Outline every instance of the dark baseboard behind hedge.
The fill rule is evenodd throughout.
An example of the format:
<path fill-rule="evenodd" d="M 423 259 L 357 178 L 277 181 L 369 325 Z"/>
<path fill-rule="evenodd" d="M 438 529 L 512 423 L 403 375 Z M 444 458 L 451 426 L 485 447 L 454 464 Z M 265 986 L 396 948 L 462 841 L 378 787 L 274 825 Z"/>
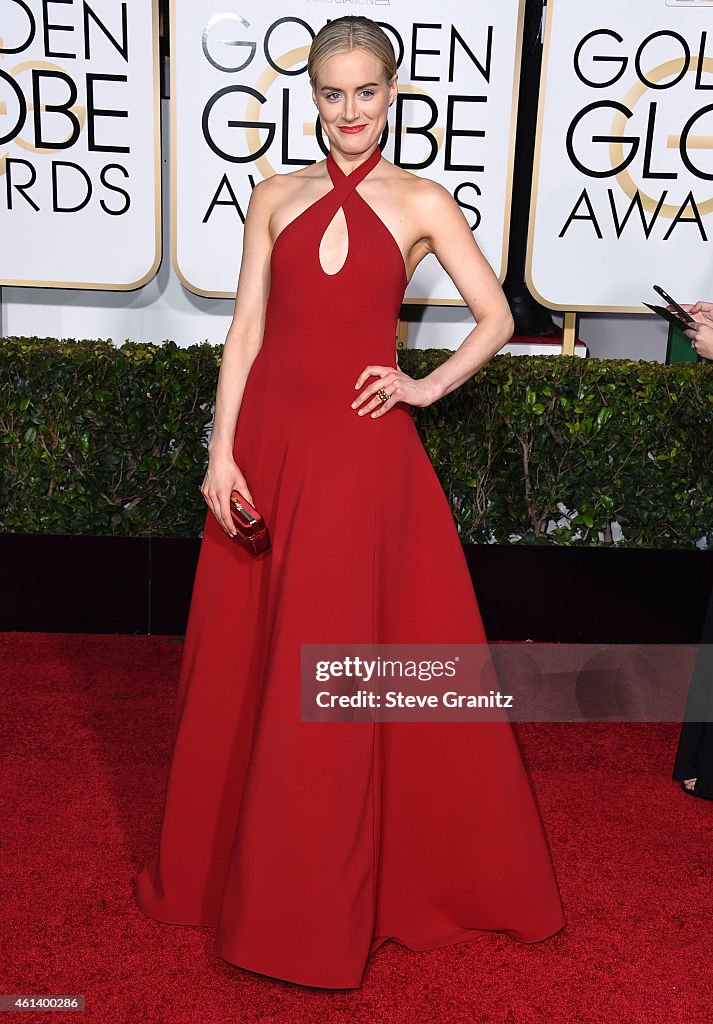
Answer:
<path fill-rule="evenodd" d="M 39 534 L 2 534 L 0 538 L 0 553 L 7 583 L 0 597 L 0 626 L 2 630 L 124 633 L 176 635 L 184 632 L 200 544 L 199 539 L 133 538 Z"/>
<path fill-rule="evenodd" d="M 713 552 L 682 550 L 577 548 L 519 545 L 465 545 L 464 549 L 488 636 L 492 640 L 523 640 L 595 643 L 697 643 L 713 579 Z M 178 635 L 184 634 L 200 544 L 199 539 L 90 537 L 44 534 L 1 534 L 0 555 L 5 572 L 0 599 L 0 630 Z"/>
<path fill-rule="evenodd" d="M 489 639 L 597 643 L 698 643 L 713 580 L 713 551 L 693 551 L 650 549 L 561 548 L 523 545 L 464 546 L 466 555 Z"/>

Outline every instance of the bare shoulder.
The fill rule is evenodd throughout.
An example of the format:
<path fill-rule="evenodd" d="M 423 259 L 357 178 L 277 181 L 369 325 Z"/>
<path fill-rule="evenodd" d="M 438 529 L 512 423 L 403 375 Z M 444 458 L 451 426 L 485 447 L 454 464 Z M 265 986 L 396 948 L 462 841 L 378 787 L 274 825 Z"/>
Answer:
<path fill-rule="evenodd" d="M 307 189 L 312 189 L 318 186 L 319 181 L 324 179 L 324 160 L 320 162 L 285 173 L 276 173 L 258 182 L 253 189 L 250 203 L 261 210 L 261 214 L 269 217 L 277 210 L 290 202 Z"/>
<path fill-rule="evenodd" d="M 271 195 L 280 196 L 302 188 L 306 185 L 324 178 L 326 161 L 322 160 L 306 167 L 300 167 L 290 172 L 280 173 L 275 173 L 259 182 L 255 187 L 255 191 L 260 189 L 264 197 Z"/>
<path fill-rule="evenodd" d="M 260 181 L 253 187 L 250 202 L 263 207 L 273 205 L 289 192 L 291 185 L 291 180 L 294 172 L 284 174 L 276 173 Z"/>
<path fill-rule="evenodd" d="M 419 206 L 426 211 L 440 215 L 459 211 L 458 205 L 449 190 L 439 182 L 428 178 L 418 178 L 417 194 Z"/>
<path fill-rule="evenodd" d="M 425 194 L 431 189 L 442 189 L 440 185 L 432 179 L 422 176 L 383 159 L 381 163 L 383 168 L 385 179 L 392 183 L 401 185 L 406 188 Z M 443 189 L 447 195 L 447 190 Z"/>
<path fill-rule="evenodd" d="M 401 223 L 407 225 L 407 235 L 415 240 L 414 245 L 425 253 L 435 251 L 437 238 L 459 233 L 467 225 L 460 208 L 448 189 L 435 180 L 415 174 L 388 162 L 384 168 L 383 179 L 392 208 Z"/>
<path fill-rule="evenodd" d="M 384 183 L 394 186 L 393 193 L 399 195 L 404 203 L 412 208 L 414 212 L 423 212 L 427 214 L 443 215 L 448 212 L 458 211 L 458 206 L 451 194 L 445 187 L 435 180 L 419 175 L 390 163 L 385 162 Z"/>

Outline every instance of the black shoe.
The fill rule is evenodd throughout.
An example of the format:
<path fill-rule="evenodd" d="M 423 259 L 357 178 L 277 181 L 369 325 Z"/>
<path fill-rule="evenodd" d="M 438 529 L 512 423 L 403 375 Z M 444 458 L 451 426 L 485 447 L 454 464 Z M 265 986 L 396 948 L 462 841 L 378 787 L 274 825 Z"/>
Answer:
<path fill-rule="evenodd" d="M 696 797 L 702 799 L 713 799 L 713 797 L 706 796 L 696 791 L 696 787 L 688 788 L 685 784 L 685 782 L 681 782 L 680 786 L 684 793 L 688 795 Z"/>
<path fill-rule="evenodd" d="M 525 337 L 557 337 L 561 336 L 561 331 L 552 320 L 549 310 L 536 301 L 528 292 L 519 292 L 510 296 L 506 293 L 515 324 L 515 335 Z"/>

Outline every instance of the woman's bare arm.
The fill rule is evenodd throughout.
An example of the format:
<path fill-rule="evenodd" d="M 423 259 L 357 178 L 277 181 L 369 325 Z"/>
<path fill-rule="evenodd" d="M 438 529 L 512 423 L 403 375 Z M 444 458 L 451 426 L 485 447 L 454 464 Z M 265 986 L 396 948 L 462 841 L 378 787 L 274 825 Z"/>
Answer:
<path fill-rule="evenodd" d="M 248 207 L 244 229 L 243 249 L 233 316 L 225 341 L 217 386 L 215 416 L 208 448 L 209 453 L 232 454 L 234 435 L 245 385 L 250 368 L 261 346 L 264 327 L 265 311 L 269 286 L 269 260 L 271 245 L 268 225 L 270 210 L 266 192 L 269 179 L 258 184 L 253 191 Z"/>
<path fill-rule="evenodd" d="M 355 382 L 355 389 L 363 389 L 351 405 L 359 416 L 370 414 L 373 419 L 385 416 L 399 402 L 419 407 L 428 406 L 464 383 L 488 362 L 512 336 L 514 323 L 506 298 L 494 273 L 475 241 L 463 214 L 447 190 L 438 183 L 425 179 L 418 186 L 412 214 L 417 223 L 419 252 L 433 253 L 452 279 L 472 312 L 476 325 L 453 355 L 424 378 L 413 379 L 396 367 L 367 365 Z M 378 389 L 389 397 L 382 401 Z M 369 377 L 378 378 L 364 387 Z"/>
<path fill-rule="evenodd" d="M 429 247 L 456 285 L 476 321 L 476 325 L 452 356 L 422 380 L 431 388 L 432 402 L 454 390 L 470 378 L 494 356 L 512 336 L 514 324 L 507 301 L 495 274 L 474 239 L 463 213 L 448 191 L 437 182 L 429 182 L 420 206 L 423 219 L 423 233 Z"/>
<path fill-rule="evenodd" d="M 246 382 L 253 362 L 262 344 L 269 283 L 269 259 L 272 245 L 269 230 L 269 219 L 272 201 L 270 178 L 256 185 L 251 197 L 245 221 L 242 256 L 233 317 L 224 345 L 216 392 L 214 419 L 208 446 L 209 460 L 207 472 L 200 489 L 209 507 L 224 530 L 232 536 L 235 532 L 229 506 L 230 492 L 235 486 L 252 502 L 248 484 L 234 460 L 232 451 L 236 426 Z"/>

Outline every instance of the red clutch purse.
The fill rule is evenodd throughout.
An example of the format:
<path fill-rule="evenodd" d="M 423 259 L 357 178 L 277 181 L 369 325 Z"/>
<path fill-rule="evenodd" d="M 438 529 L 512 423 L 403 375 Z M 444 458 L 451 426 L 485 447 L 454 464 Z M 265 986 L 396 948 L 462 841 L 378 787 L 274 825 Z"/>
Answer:
<path fill-rule="evenodd" d="M 239 540 L 250 553 L 256 555 L 270 548 L 270 540 L 268 530 L 263 518 L 239 491 L 233 489 L 230 496 L 230 508 L 233 521 L 237 531 L 235 539 Z"/>

